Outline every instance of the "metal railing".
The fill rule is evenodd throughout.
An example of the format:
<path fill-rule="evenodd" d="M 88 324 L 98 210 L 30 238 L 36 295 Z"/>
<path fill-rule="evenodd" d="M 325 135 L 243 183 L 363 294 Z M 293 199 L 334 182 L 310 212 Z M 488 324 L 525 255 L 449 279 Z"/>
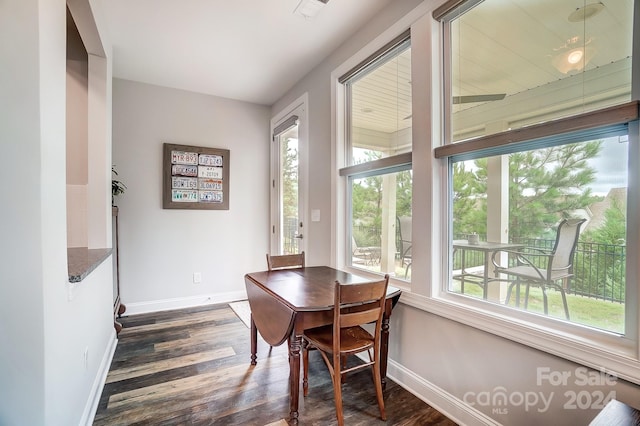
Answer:
<path fill-rule="evenodd" d="M 283 231 L 282 235 L 283 241 L 283 254 L 289 254 L 298 253 L 299 249 L 299 244 L 300 240 L 296 237 L 298 229 L 298 221 L 297 217 L 286 217 L 283 221 Z"/>
<path fill-rule="evenodd" d="M 568 283 L 568 287 L 564 290 L 569 294 L 573 294 L 612 302 L 625 303 L 625 280 L 626 244 L 608 244 L 579 241 L 574 254 L 574 276 Z M 380 246 L 380 238 L 381 232 L 379 228 L 368 226 L 353 226 L 353 234 L 359 246 Z M 460 269 L 462 264 L 461 255 L 465 255 L 464 262 L 466 268 L 480 267 L 484 266 L 484 254 L 478 251 L 468 250 L 459 250 L 454 254 L 453 265 L 454 270 Z M 553 250 L 555 239 L 527 238 L 519 238 L 512 243 L 520 243 L 525 246 L 548 251 Z M 455 235 L 453 239 L 466 239 L 467 235 Z M 547 267 L 541 264 L 537 266 L 542 268 Z M 485 240 L 484 236 L 480 236 L 480 240 Z"/>
<path fill-rule="evenodd" d="M 609 301 L 623 303 L 625 299 L 625 275 L 626 245 L 622 244 L 618 245 L 578 241 L 574 255 L 574 277 L 568 282 L 567 293 Z M 470 250 L 456 252 L 452 268 L 459 269 L 462 261 L 463 254 L 466 267 L 482 266 L 484 262 L 484 256 L 481 252 Z M 520 243 L 527 247 L 550 251 L 554 248 L 555 239 L 520 238 L 511 242 Z M 453 239 L 465 239 L 467 235 L 460 235 Z M 541 263 L 535 265 L 541 268 L 547 268 Z"/>

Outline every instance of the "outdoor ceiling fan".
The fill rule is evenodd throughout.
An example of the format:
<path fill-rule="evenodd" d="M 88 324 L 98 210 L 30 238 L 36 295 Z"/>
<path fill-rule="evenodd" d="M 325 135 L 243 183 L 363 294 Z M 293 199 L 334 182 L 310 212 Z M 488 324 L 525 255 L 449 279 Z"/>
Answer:
<path fill-rule="evenodd" d="M 501 100 L 505 98 L 506 94 L 502 93 L 503 94 L 493 94 L 479 95 L 457 96 L 453 96 L 452 98 L 454 106 L 456 104 L 475 103 L 492 101 Z"/>
<path fill-rule="evenodd" d="M 472 103 L 477 103 L 501 100 L 505 98 L 506 94 L 502 93 L 503 94 L 492 94 L 478 95 L 456 96 L 452 96 L 452 103 L 455 105 L 459 104 Z M 412 118 L 412 114 L 403 119 L 406 120 Z"/>

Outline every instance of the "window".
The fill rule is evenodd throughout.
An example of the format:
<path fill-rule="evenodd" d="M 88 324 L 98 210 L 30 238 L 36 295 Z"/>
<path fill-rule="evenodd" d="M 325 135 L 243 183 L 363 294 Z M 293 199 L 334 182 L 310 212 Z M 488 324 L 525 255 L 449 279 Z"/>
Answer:
<path fill-rule="evenodd" d="M 387 273 L 398 278 L 410 280 L 411 272 L 411 206 L 412 188 L 411 155 L 412 140 L 411 127 L 412 120 L 411 97 L 411 53 L 409 32 L 407 31 L 345 74 L 338 80 L 344 85 L 347 139 L 346 166 L 340 170 L 340 175 L 346 177 L 348 205 L 346 253 L 345 264 L 377 273 Z"/>
<path fill-rule="evenodd" d="M 454 303 L 468 315 L 489 320 L 480 327 L 574 359 L 622 372 L 637 381 L 640 377 L 623 359 L 630 354 L 636 358 L 638 305 L 637 266 L 626 250 L 638 246 L 637 217 L 629 214 L 637 204 L 638 112 L 637 91 L 631 92 L 640 81 L 632 81 L 633 1 L 584 4 L 576 10 L 575 2 L 551 0 L 528 2 L 497 0 L 448 1 L 432 15 L 442 22 L 444 45 L 444 118 L 443 145 L 435 148 L 434 155 L 448 171 L 447 196 L 448 255 L 442 289 L 432 292 L 442 301 Z M 571 227 L 576 231 L 571 239 L 560 230 Z M 564 262 L 544 263 L 562 253 Z M 550 275 L 560 264 L 566 269 Z"/>
<path fill-rule="evenodd" d="M 545 314 L 544 293 L 547 297 L 547 315 L 619 334 L 625 333 L 625 288 L 628 137 L 624 135 L 576 142 L 517 152 L 506 151 L 502 155 L 481 156 L 472 160 L 451 160 L 452 182 L 452 252 L 450 292 L 485 300 L 501 305 Z M 567 255 L 572 254 L 566 274 L 557 273 L 560 278 L 554 283 L 547 282 L 545 274 L 554 248 L 559 222 L 569 218 L 583 219 L 577 244 L 567 246 Z M 494 262 L 511 267 L 528 268 L 533 275 L 527 282 L 521 275 L 496 274 Z M 555 259 L 562 255 L 562 249 L 558 248 Z M 531 288 L 527 295 L 524 290 L 528 282 Z M 563 298 L 568 302 L 565 313 Z M 522 295 L 518 291 L 518 285 L 522 286 Z"/>
<path fill-rule="evenodd" d="M 509 0 L 464 1 L 459 9 L 450 11 L 445 19 L 447 28 L 445 35 L 450 47 L 448 64 L 450 111 L 448 123 L 449 141 L 454 142 L 502 132 L 627 102 L 631 99 L 631 74 L 633 1 L 625 0 L 606 5 L 594 2 L 576 9 L 576 1 L 539 0 L 532 4 Z M 510 24 L 517 21 L 518 27 Z"/>

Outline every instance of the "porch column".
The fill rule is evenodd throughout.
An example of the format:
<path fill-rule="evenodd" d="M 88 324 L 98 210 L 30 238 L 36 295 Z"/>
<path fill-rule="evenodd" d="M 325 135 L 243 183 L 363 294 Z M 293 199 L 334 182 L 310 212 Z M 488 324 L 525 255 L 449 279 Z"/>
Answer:
<path fill-rule="evenodd" d="M 489 157 L 487 167 L 487 241 L 505 243 L 509 242 L 509 166 L 508 155 Z M 494 282 L 488 287 L 488 300 L 502 303 L 506 297 L 507 284 L 503 282 L 498 283 Z M 503 121 L 499 122 L 491 123 L 486 126 L 488 133 L 496 133 L 507 129 L 507 123 Z M 499 260 L 502 265 L 507 261 L 507 254 L 502 254 Z M 488 276 L 490 278 L 494 277 L 494 272 L 490 261 Z"/>
<path fill-rule="evenodd" d="M 396 226 L 396 176 L 394 172 L 391 174 L 386 174 L 382 176 L 382 197 L 381 206 L 382 210 L 381 237 L 381 272 L 388 273 L 392 276 L 395 276 L 395 262 L 396 248 L 395 244 Z"/>

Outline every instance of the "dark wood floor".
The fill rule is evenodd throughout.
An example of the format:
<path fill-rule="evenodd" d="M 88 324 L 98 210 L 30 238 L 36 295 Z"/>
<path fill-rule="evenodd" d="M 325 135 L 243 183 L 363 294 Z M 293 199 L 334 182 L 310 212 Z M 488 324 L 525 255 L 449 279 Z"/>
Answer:
<path fill-rule="evenodd" d="M 286 344 L 269 350 L 269 346 L 259 338 L 257 367 L 250 366 L 249 330 L 230 308 L 226 304 L 126 317 L 122 318 L 123 328 L 93 425 L 248 425 L 263 426 L 288 418 L 288 366 Z M 380 421 L 369 369 L 348 375 L 343 391 L 345 420 L 346 425 L 456 425 L 454 423 L 389 379 L 384 394 L 388 421 Z M 332 387 L 329 374 L 319 354 L 310 352 L 310 396 L 300 398 L 300 425 L 336 425 Z"/>

